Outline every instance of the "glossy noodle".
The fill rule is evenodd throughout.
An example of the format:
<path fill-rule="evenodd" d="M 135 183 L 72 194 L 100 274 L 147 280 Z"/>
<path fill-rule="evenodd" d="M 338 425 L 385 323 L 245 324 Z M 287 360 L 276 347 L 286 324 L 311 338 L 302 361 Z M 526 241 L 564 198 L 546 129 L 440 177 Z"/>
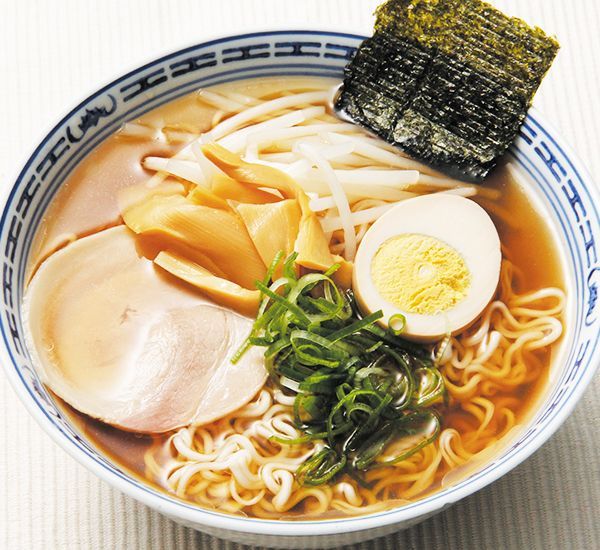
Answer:
<path fill-rule="evenodd" d="M 163 476 L 164 482 L 180 497 L 192 500 L 204 506 L 215 506 L 231 513 L 242 511 L 257 517 L 276 518 L 303 502 L 303 515 L 321 515 L 332 509 L 343 514 L 366 514 L 414 499 L 440 487 L 448 472 L 498 444 L 516 425 L 520 400 L 513 392 L 514 388 L 528 384 L 540 377 L 544 367 L 536 352 L 557 341 L 563 330 L 558 318 L 564 311 L 565 292 L 555 287 L 519 294 L 515 289 L 518 279 L 514 265 L 504 260 L 498 298 L 491 303 L 478 321 L 468 332 L 451 339 L 443 350 L 442 372 L 451 396 L 451 408 L 446 414 L 446 425 L 437 442 L 426 447 L 409 459 L 393 466 L 372 471 L 365 476 L 372 488 L 365 488 L 349 477 L 328 487 L 298 488 L 294 483 L 293 473 L 306 458 L 319 449 L 319 444 L 291 446 L 273 444 L 268 440 L 273 434 L 294 438 L 300 435 L 293 424 L 292 399 L 271 388 L 262 389 L 255 401 L 234 414 L 211 425 L 183 428 L 168 440 L 176 455 L 166 472 L 154 462 L 152 449 L 146 456 L 147 467 L 156 475 Z"/>

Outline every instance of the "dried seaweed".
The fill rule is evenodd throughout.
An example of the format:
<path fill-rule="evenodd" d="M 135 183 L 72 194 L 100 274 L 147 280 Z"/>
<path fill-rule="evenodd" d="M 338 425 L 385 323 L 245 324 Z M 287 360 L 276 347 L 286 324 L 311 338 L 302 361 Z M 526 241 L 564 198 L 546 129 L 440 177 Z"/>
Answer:
<path fill-rule="evenodd" d="M 364 41 L 346 70 L 344 86 L 335 106 L 347 116 L 418 159 L 453 176 L 472 181 L 482 181 L 513 141 L 525 117 L 534 95 L 558 50 L 558 44 L 537 28 L 532 29 L 520 20 L 506 16 L 486 3 L 476 0 L 390 0 L 377 9 L 376 33 Z"/>

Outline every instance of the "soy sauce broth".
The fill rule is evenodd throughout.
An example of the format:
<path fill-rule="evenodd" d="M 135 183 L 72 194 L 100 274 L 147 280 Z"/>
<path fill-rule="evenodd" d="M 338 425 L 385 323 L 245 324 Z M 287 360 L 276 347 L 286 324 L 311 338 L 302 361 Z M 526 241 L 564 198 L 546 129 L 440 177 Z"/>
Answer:
<path fill-rule="evenodd" d="M 102 143 L 77 166 L 52 202 L 35 237 L 27 272 L 32 273 L 42 260 L 71 237 L 80 237 L 121 222 L 115 195 L 119 189 L 146 181 L 153 174 L 141 167 L 141 160 L 149 155 L 171 156 L 186 143 L 175 145 L 148 140 L 144 141 L 124 137 L 117 133 Z M 505 167 L 501 166 L 484 184 L 486 188 L 498 190 L 501 198 L 494 200 L 475 198 L 489 213 L 498 229 L 501 241 L 511 260 L 526 276 L 520 292 L 547 286 L 564 287 L 564 277 L 554 238 L 544 218 L 534 206 L 525 189 L 511 178 Z M 82 435 L 121 469 L 156 488 L 167 490 L 162 479 L 147 476 L 144 454 L 152 447 L 165 449 L 157 456 L 166 464 L 170 459 L 170 451 L 166 446 L 169 434 L 154 436 L 134 434 L 117 429 L 81 414 L 57 398 L 60 408 Z M 197 100 L 196 92 L 160 107 L 139 118 L 135 123 L 157 127 L 167 125 L 198 133 L 208 130 L 216 111 Z M 546 369 L 537 381 L 515 391 L 521 403 L 517 411 L 517 420 L 521 425 L 528 420 L 544 392 L 552 359 L 558 353 L 556 347 L 538 353 Z M 326 79 L 306 78 L 245 80 L 219 87 L 250 94 L 292 88 L 296 90 L 311 89 L 315 83 Z M 448 425 L 460 420 L 460 411 L 448 410 L 443 421 Z M 303 510 L 293 510 L 285 515 L 291 518 L 300 514 Z"/>

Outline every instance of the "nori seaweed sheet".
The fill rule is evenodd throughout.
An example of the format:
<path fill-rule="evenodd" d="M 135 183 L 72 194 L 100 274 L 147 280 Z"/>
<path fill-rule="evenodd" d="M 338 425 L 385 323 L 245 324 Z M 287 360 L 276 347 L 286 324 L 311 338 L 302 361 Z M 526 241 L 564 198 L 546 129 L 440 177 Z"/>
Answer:
<path fill-rule="evenodd" d="M 417 159 L 452 176 L 469 181 L 479 182 L 486 176 L 513 141 L 525 117 L 534 95 L 558 50 L 558 44 L 538 29 L 532 29 L 520 20 L 508 17 L 484 2 L 476 0 L 391 0 L 377 9 L 376 33 L 362 44 L 346 70 L 343 88 L 335 108 Z"/>

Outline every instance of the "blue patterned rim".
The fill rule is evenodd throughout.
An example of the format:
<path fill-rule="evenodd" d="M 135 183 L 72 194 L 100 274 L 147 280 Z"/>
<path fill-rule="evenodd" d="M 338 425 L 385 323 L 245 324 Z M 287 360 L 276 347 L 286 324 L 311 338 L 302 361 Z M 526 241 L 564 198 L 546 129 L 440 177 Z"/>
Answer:
<path fill-rule="evenodd" d="M 569 299 L 571 303 L 569 335 L 566 340 L 561 374 L 529 427 L 510 448 L 469 478 L 433 495 L 397 509 L 356 518 L 291 522 L 235 517 L 199 508 L 171 497 L 137 481 L 96 451 L 61 414 L 33 370 L 24 342 L 19 308 L 23 292 L 25 268 L 34 234 L 51 200 L 77 163 L 124 122 L 201 87 L 247 78 L 271 76 L 306 75 L 340 78 L 344 67 L 364 36 L 324 31 L 290 30 L 251 33 L 206 42 L 173 53 L 140 67 L 105 86 L 79 104 L 48 132 L 25 163 L 6 196 L 0 223 L 0 248 L 3 252 L 2 264 L 3 312 L 0 322 L 3 344 L 0 348 L 1 359 L 11 383 L 32 414 L 57 443 L 88 468 L 127 494 L 162 512 L 189 522 L 237 531 L 277 535 L 320 535 L 369 529 L 421 517 L 454 502 L 492 482 L 521 462 L 543 444 L 567 417 L 589 382 L 600 359 L 597 299 L 600 276 L 596 240 L 600 233 L 599 199 L 596 188 L 579 163 L 535 112 L 530 113 L 509 155 L 532 184 L 532 189 L 540 198 L 563 248 L 567 277 L 572 284 Z"/>

